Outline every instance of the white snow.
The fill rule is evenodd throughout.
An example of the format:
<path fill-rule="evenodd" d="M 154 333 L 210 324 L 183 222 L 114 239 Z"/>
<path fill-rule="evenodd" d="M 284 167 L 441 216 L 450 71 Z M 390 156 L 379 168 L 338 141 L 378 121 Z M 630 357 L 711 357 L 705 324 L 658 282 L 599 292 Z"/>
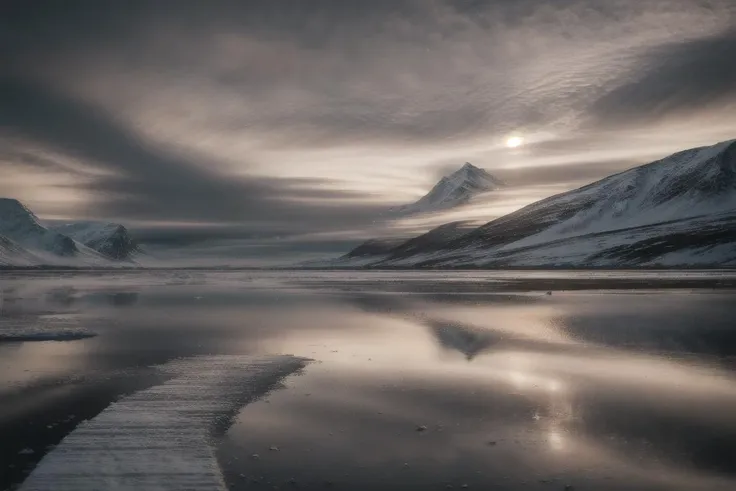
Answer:
<path fill-rule="evenodd" d="M 16 199 L 0 198 L 0 266 L 107 266 L 114 264 L 101 254 L 81 243 L 77 242 L 67 235 L 43 226 L 35 214 Z"/>
<path fill-rule="evenodd" d="M 110 259 L 121 261 L 128 261 L 140 251 L 137 245 L 123 225 L 115 223 L 83 221 L 54 226 L 53 230 L 68 236 Z"/>
<path fill-rule="evenodd" d="M 290 356 L 245 356 L 224 355 L 199 357 L 174 361 L 162 368 L 174 377 L 164 384 L 135 393 L 112 404 L 95 418 L 81 424 L 45 457 L 21 486 L 21 491 L 62 491 L 109 490 L 152 491 L 195 489 L 199 491 L 221 491 L 226 489 L 211 443 L 211 429 L 216 422 L 272 388 L 282 379 L 304 366 L 307 360 Z"/>
<path fill-rule="evenodd" d="M 83 244 L 87 244 L 93 241 L 103 240 L 113 235 L 119 231 L 122 226 L 120 224 L 104 222 L 75 222 L 53 227 L 58 232 L 64 234 Z"/>
<path fill-rule="evenodd" d="M 37 217 L 27 208 L 18 201 L 13 199 L 0 198 L 0 234 L 23 247 L 65 256 L 74 255 L 77 251 L 75 243 L 69 238 L 56 232 L 49 230 L 41 225 Z"/>
<path fill-rule="evenodd" d="M 515 248 L 564 238 L 689 218 L 727 212 L 736 212 L 736 180 L 728 174 L 728 168 L 736 172 L 736 159 L 725 161 L 729 148 L 736 144 L 735 140 L 706 147 L 683 151 L 655 162 L 614 175 L 582 188 L 547 199 L 532 205 L 526 209 L 527 214 L 543 208 L 565 210 L 565 206 L 587 201 L 593 203 L 571 217 L 561 221 L 541 232 L 507 245 L 503 248 Z M 719 193 L 711 190 L 721 178 L 728 187 Z"/>
<path fill-rule="evenodd" d="M 441 179 L 430 192 L 415 203 L 398 208 L 397 211 L 403 214 L 426 213 L 454 207 L 465 203 L 475 196 L 481 194 L 498 189 L 505 184 L 483 169 L 476 167 L 469 163 L 465 163 L 461 169 Z"/>

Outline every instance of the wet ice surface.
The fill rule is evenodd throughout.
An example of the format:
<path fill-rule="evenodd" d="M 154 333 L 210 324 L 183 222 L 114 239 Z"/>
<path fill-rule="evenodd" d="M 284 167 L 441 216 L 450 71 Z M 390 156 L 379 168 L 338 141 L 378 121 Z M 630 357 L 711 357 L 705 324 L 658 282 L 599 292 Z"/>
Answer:
<path fill-rule="evenodd" d="M 105 414 L 171 382 L 171 376 L 156 368 L 177 359 L 192 360 L 215 356 L 247 357 L 287 353 L 315 359 L 299 376 L 284 379 L 284 388 L 246 406 L 212 436 L 221 479 L 229 489 L 466 489 L 493 489 L 712 490 L 736 488 L 736 343 L 734 273 L 526 273 L 196 272 L 2 273 L 0 323 L 22 329 L 55 328 L 47 319 L 59 319 L 98 336 L 69 342 L 31 342 L 0 344 L 0 488 L 20 483 L 42 458 L 54 459 L 53 449 L 66 435 L 72 443 L 86 426 L 104 423 Z M 239 393 L 238 385 L 228 382 L 227 393 Z"/>

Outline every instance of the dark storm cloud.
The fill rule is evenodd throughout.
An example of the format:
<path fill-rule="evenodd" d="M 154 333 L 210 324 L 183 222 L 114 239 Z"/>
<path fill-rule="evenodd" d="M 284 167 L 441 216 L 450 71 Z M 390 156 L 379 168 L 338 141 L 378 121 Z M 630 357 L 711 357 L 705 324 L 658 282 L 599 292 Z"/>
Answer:
<path fill-rule="evenodd" d="M 700 39 L 675 42 L 649 49 L 641 55 L 631 71 L 621 75 L 619 84 L 593 104 L 591 111 L 597 119 L 605 123 L 630 123 L 643 120 L 654 120 L 675 114 L 682 114 L 690 111 L 707 109 L 716 104 L 736 104 L 736 28 L 713 36 Z"/>
<path fill-rule="evenodd" d="M 320 181 L 302 179 L 288 180 L 224 175 L 213 169 L 214 165 L 205 158 L 167 153 L 143 140 L 133 131 L 99 109 L 68 97 L 44 85 L 24 79 L 5 77 L 0 82 L 0 125 L 42 146 L 73 155 L 108 171 L 105 175 L 96 177 L 94 185 L 102 212 L 114 216 L 163 220 L 210 221 L 293 222 L 298 226 L 299 221 L 310 220 L 313 224 L 337 226 L 341 223 L 371 220 L 380 208 L 356 202 L 359 195 L 345 191 L 318 188 Z M 315 198 L 321 198 L 320 203 L 309 202 Z"/>

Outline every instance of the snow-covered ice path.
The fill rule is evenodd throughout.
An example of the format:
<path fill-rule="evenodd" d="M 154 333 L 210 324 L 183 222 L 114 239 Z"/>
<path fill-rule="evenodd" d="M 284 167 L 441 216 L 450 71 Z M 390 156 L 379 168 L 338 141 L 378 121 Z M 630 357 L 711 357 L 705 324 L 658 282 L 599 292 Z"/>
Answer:
<path fill-rule="evenodd" d="M 303 367 L 308 360 L 290 356 L 246 356 L 220 355 L 178 360 L 163 366 L 163 370 L 174 376 L 168 382 L 130 395 L 112 404 L 96 417 L 80 425 L 43 459 L 21 487 L 21 491 L 137 490 L 141 491 L 194 489 L 206 491 L 226 489 L 212 446 L 213 426 L 235 412 L 238 408 L 270 390 L 283 378 Z"/>

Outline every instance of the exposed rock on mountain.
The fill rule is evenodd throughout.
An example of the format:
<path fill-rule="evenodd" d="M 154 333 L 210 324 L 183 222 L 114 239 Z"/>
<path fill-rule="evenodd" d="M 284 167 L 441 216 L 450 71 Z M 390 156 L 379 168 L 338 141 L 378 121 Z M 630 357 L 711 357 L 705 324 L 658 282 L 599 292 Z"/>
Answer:
<path fill-rule="evenodd" d="M 132 258 L 135 253 L 139 251 L 138 245 L 131 237 L 128 231 L 123 225 L 112 223 L 84 222 L 78 222 L 54 227 L 57 232 L 64 234 L 94 250 L 114 260 L 127 260 Z"/>

